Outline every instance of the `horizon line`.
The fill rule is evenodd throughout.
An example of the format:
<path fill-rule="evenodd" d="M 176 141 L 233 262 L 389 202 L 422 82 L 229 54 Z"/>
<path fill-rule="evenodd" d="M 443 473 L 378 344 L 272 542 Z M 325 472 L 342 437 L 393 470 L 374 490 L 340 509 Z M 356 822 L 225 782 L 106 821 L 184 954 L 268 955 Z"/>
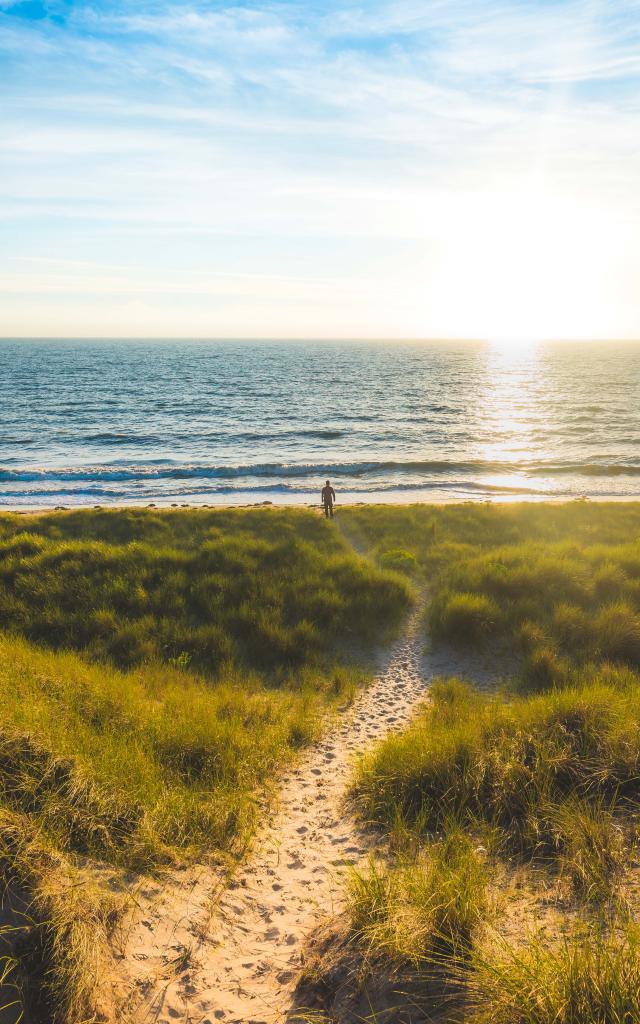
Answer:
<path fill-rule="evenodd" d="M 288 342 L 299 343 L 322 342 L 361 342 L 365 343 L 388 342 L 402 342 L 436 344 L 466 343 L 477 344 L 527 345 L 544 343 L 599 344 L 640 344 L 640 337 L 577 336 L 565 337 L 544 336 L 538 337 L 502 336 L 498 337 L 484 336 L 454 336 L 450 337 L 398 335 L 349 335 L 341 336 L 305 335 L 171 335 L 18 335 L 11 335 L 0 335 L 0 342 L 46 341 L 132 341 L 175 342 L 179 341 L 202 342 Z"/>

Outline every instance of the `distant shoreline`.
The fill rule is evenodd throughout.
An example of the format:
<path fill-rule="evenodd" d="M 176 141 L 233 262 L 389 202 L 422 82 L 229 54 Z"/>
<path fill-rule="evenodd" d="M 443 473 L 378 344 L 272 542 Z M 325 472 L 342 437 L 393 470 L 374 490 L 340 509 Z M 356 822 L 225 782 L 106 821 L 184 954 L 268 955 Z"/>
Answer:
<path fill-rule="evenodd" d="M 315 509 L 321 512 L 322 504 L 305 501 L 265 501 L 256 502 L 202 502 L 175 503 L 166 501 L 146 502 L 135 501 L 107 503 L 100 505 L 67 505 L 63 506 L 45 505 L 36 507 L 19 505 L 11 507 L 0 507 L 0 514 L 37 515 L 61 512 L 121 511 L 127 509 L 165 511 L 252 509 L 276 510 L 286 508 Z M 501 496 L 494 498 L 481 497 L 475 498 L 435 498 L 427 500 L 415 500 L 399 498 L 388 500 L 347 501 L 335 505 L 335 512 L 338 517 L 341 510 L 365 506 L 437 506 L 465 504 L 484 504 L 494 506 L 498 505 L 537 504 L 557 505 L 589 502 L 601 504 L 640 503 L 640 494 L 613 496 L 537 496 L 525 495 Z"/>

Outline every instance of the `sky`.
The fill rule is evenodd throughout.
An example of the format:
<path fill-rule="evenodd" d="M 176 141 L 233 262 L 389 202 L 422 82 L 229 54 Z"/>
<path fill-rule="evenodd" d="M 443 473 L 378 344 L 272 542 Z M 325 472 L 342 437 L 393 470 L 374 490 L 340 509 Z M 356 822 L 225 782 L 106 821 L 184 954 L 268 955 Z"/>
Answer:
<path fill-rule="evenodd" d="M 640 338 L 640 0 L 374 0 L 368 3 L 122 2 L 51 0 L 0 0 L 0 336 L 361 337 L 496 338 L 514 342 L 534 338 Z"/>

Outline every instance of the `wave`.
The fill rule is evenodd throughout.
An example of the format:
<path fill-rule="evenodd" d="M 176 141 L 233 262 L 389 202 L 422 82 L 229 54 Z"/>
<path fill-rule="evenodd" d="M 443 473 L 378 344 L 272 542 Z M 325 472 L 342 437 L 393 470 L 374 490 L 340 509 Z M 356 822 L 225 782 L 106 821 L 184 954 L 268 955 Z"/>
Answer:
<path fill-rule="evenodd" d="M 163 499 L 178 498 L 196 494 L 207 495 L 309 495 L 316 492 L 307 485 L 278 484 L 242 485 L 217 484 L 198 488 L 174 488 L 150 487 L 133 490 L 95 486 L 79 488 L 62 487 L 30 488 L 15 490 L 0 496 L 14 500 L 21 498 L 37 498 L 42 499 L 92 497 L 112 500 L 127 499 Z M 372 486 L 353 484 L 348 485 L 347 491 L 351 494 L 414 492 L 437 489 L 472 493 L 528 495 L 538 495 L 542 493 L 539 489 L 522 486 L 505 486 L 465 480 L 442 480 L 435 482 L 426 481 L 413 483 L 385 481 Z M 553 494 L 562 492 L 544 492 Z"/>
<path fill-rule="evenodd" d="M 105 431 L 88 434 L 74 434 L 63 430 L 54 436 L 54 440 L 67 446 L 82 447 L 88 446 L 117 447 L 146 447 L 152 450 L 155 446 L 166 447 L 168 440 L 174 446 L 178 444 L 192 447 L 204 444 L 220 443 L 251 444 L 287 441 L 312 440 L 337 440 L 347 435 L 346 430 L 334 428 L 275 431 L 271 432 L 253 430 L 224 433 L 220 431 L 202 432 L 174 432 L 168 437 L 160 434 L 127 432 Z M 7 444 L 17 448 L 44 445 L 43 438 L 36 436 L 10 436 L 4 438 Z"/>
<path fill-rule="evenodd" d="M 143 482 L 155 480 L 239 480 L 243 478 L 264 478 L 277 477 L 281 479 L 311 477 L 379 477 L 411 475 L 424 477 L 448 475 L 479 476 L 498 474 L 505 475 L 516 474 L 530 478 L 550 475 L 583 476 L 640 476 L 640 464 L 580 462 L 513 462 L 491 461 L 415 460 L 403 461 L 389 460 L 342 463 L 327 462 L 294 464 L 280 463 L 245 464 L 232 466 L 209 465 L 141 464 L 128 463 L 108 466 L 0 469 L 0 482 L 8 483 L 29 482 L 34 483 L 59 482 Z"/>

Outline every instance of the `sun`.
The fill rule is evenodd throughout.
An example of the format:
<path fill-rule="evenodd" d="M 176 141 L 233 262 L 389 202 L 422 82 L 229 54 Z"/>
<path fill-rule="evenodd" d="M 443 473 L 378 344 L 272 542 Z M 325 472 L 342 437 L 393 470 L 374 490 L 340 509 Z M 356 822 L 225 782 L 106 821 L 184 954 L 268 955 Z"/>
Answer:
<path fill-rule="evenodd" d="M 459 336 L 489 338 L 506 347 L 525 348 L 536 340 L 596 336 L 611 317 L 610 258 L 617 257 L 624 242 L 619 225 L 604 210 L 536 188 L 466 196 L 452 212 L 433 283 L 434 307 L 441 322 L 447 322 Z"/>

